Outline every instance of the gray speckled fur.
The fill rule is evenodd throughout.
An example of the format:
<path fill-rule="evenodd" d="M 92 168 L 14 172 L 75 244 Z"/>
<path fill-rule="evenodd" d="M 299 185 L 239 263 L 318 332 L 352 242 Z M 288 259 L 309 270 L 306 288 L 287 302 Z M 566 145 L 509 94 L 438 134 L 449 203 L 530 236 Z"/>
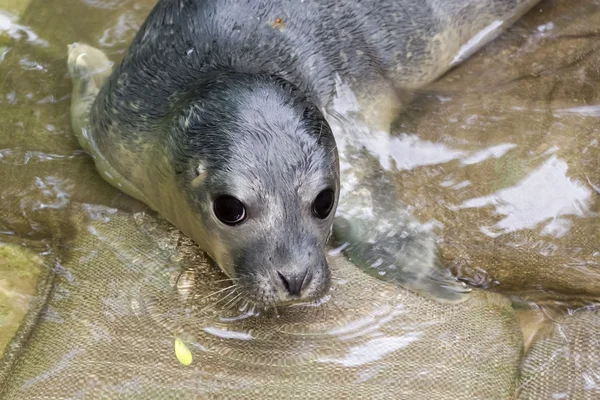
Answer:
<path fill-rule="evenodd" d="M 496 19 L 510 24 L 537 1 L 529 0 L 400 0 L 396 1 L 336 0 L 160 0 L 150 14 L 124 58 L 101 89 L 91 109 L 91 131 L 99 153 L 123 177 L 142 194 L 136 196 L 160 212 L 200 244 L 228 274 L 239 277 L 252 297 L 266 303 L 276 302 L 275 290 L 269 286 L 277 267 L 294 274 L 307 265 L 314 265 L 314 283 L 306 298 L 320 296 L 328 286 L 329 273 L 322 253 L 333 221 L 331 217 L 321 221 L 310 215 L 310 206 L 318 191 L 331 186 L 339 194 L 339 172 L 335 141 L 326 116 L 336 89 L 335 76 L 367 99 L 381 96 L 385 108 L 394 109 L 389 93 L 401 97 L 402 90 L 424 86 L 448 70 L 461 46 Z M 374 216 L 356 220 L 340 218 L 335 230 L 348 239 L 355 262 L 367 270 L 384 255 L 385 267 L 396 272 L 395 278 L 405 286 L 444 301 L 464 301 L 467 290 L 439 267 L 432 237 L 408 226 L 417 224 L 395 203 L 393 194 L 383 198 L 371 184 L 364 186 L 378 204 Z M 224 228 L 211 215 L 211 204 L 216 192 L 231 193 L 244 199 L 251 217 L 243 226 Z M 385 219 L 395 230 L 376 234 L 382 241 L 372 244 L 365 237 Z M 347 205 L 363 201 L 359 196 L 350 196 Z M 194 170 L 205 171 L 195 184 Z M 388 182 L 386 192 L 397 190 Z"/>
<path fill-rule="evenodd" d="M 141 28 L 124 59 L 103 89 L 95 105 L 95 122 L 106 128 L 113 126 L 124 146 L 147 140 L 151 132 L 162 132 L 158 127 L 174 110 L 179 101 L 203 75 L 215 71 L 275 74 L 298 86 L 321 108 L 328 102 L 334 91 L 333 73 L 342 74 L 345 79 L 365 85 L 372 81 L 388 80 L 391 85 L 417 87 L 433 80 L 449 67 L 441 59 L 455 54 L 462 43 L 496 19 L 504 20 L 520 8 L 525 9 L 534 2 L 530 0 L 414 0 L 392 1 L 340 0 L 161 0 L 155 7 Z M 280 17 L 285 25 L 282 29 L 273 28 L 273 22 Z M 115 145 L 113 139 L 109 138 L 108 149 Z"/>

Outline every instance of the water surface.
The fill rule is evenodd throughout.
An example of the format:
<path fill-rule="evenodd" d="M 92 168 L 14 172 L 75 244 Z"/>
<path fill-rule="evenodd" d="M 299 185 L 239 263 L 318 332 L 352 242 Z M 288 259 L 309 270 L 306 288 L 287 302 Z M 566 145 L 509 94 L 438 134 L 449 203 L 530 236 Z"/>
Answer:
<path fill-rule="evenodd" d="M 375 136 L 363 143 L 398 184 L 398 194 L 418 219 L 435 227 L 444 260 L 458 277 L 477 287 L 510 295 L 517 305 L 528 310 L 521 315 L 528 346 L 532 343 L 540 321 L 554 320 L 555 312 L 595 303 L 600 296 L 600 142 L 598 119 L 600 112 L 598 37 L 600 27 L 600 8 L 591 1 L 582 1 L 572 8 L 567 1 L 544 2 L 506 34 L 426 90 L 420 91 L 394 127 L 394 136 Z M 69 126 L 70 82 L 66 69 L 66 45 L 80 40 L 103 49 L 117 62 L 150 9 L 154 1 L 114 0 L 88 0 L 48 2 L 34 0 L 28 5 L 0 1 L 0 202 L 0 349 L 12 336 L 30 301 L 40 269 L 52 268 L 64 282 L 63 289 L 85 284 L 56 257 L 59 242 L 75 234 L 65 220 L 71 203 L 84 203 L 132 212 L 146 208 L 105 183 L 94 169 L 90 158 L 80 150 Z M 351 368 L 367 364 L 421 339 L 417 322 L 400 336 L 381 334 L 376 324 L 389 317 L 401 327 L 404 309 L 387 305 L 379 310 L 379 321 L 341 327 L 333 334 L 347 338 L 354 330 L 378 332 L 367 347 L 355 347 L 346 358 L 321 354 L 322 362 Z M 82 264 L 93 268 L 97 255 L 92 251 L 82 254 L 73 249 Z M 110 297 L 105 302 L 111 318 L 118 314 L 119 299 Z M 207 328 L 206 335 L 227 339 L 227 330 Z M 298 354 L 311 353 L 308 343 L 298 339 Z M 372 369 L 359 369 L 365 380 L 378 374 Z M 49 313 L 47 318 L 63 322 L 64 315 Z M 89 212 L 97 221 L 112 216 Z M 244 340 L 247 330 L 232 339 Z M 126 262 L 138 262 L 134 256 Z"/>

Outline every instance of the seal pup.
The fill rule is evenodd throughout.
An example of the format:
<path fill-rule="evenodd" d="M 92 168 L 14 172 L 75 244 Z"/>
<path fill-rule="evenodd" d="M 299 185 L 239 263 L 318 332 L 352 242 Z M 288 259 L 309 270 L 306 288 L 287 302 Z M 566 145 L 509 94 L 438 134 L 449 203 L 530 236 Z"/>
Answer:
<path fill-rule="evenodd" d="M 439 261 L 434 236 L 409 214 L 394 194 L 400 189 L 383 173 L 382 162 L 363 145 L 374 131 L 389 136 L 390 127 L 402 108 L 404 92 L 426 85 L 482 46 L 526 12 L 536 0 L 386 0 L 378 2 L 335 0 L 159 0 L 135 37 L 123 60 L 114 68 L 102 51 L 78 42 L 69 46 L 68 65 L 74 83 L 71 114 L 73 128 L 82 147 L 92 155 L 98 170 L 108 182 L 157 211 L 197 243 L 254 303 L 267 306 L 320 299 L 330 287 L 330 274 L 324 251 L 332 230 L 355 264 L 371 273 L 398 281 L 402 286 L 440 301 L 454 303 L 466 300 L 470 289 L 450 275 Z"/>

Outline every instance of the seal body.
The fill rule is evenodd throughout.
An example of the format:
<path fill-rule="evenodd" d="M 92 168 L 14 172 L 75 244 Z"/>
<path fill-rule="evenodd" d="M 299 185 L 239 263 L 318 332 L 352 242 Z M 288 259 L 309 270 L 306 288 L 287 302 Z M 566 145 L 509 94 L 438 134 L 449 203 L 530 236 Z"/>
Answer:
<path fill-rule="evenodd" d="M 82 44 L 70 45 L 69 65 L 74 81 L 72 116 L 74 129 L 83 147 L 89 151 L 106 180 L 159 212 L 200 245 L 253 302 L 266 305 L 318 299 L 328 290 L 330 274 L 323 252 L 333 226 L 358 266 L 389 274 L 406 287 L 444 301 L 464 301 L 468 289 L 447 273 L 438 262 L 434 239 L 395 200 L 393 185 L 384 179 L 378 186 L 376 176 L 382 164 L 361 153 L 361 141 L 374 131 L 388 133 L 391 124 L 400 112 L 406 91 L 426 85 L 491 39 L 536 3 L 530 0 L 412 0 L 375 2 L 335 0 L 160 0 L 141 28 L 121 63 L 110 73 L 110 64 L 101 51 Z"/>

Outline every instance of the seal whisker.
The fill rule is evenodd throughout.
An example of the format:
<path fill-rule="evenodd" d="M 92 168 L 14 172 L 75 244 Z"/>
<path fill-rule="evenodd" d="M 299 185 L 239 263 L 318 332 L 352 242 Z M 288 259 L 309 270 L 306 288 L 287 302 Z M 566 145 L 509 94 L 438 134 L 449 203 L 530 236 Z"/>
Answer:
<path fill-rule="evenodd" d="M 210 282 L 215 283 L 219 283 L 226 282 L 230 281 L 235 282 L 239 281 L 240 278 L 226 278 L 228 279 L 224 279 L 212 281 Z"/>
<path fill-rule="evenodd" d="M 239 292 L 235 297 L 230 300 L 225 304 L 224 303 L 223 309 L 227 311 L 231 310 L 239 301 L 243 293 Z"/>
<path fill-rule="evenodd" d="M 221 298 L 213 303 L 211 303 L 197 311 L 198 313 L 202 313 L 211 308 L 213 308 L 218 304 L 225 300 L 233 294 L 237 293 L 235 292 L 237 291 L 231 291 L 231 292 L 225 295 Z"/>
<path fill-rule="evenodd" d="M 234 310 L 236 306 L 244 301 L 243 297 L 241 296 L 239 296 L 237 300 L 230 306 L 230 309 Z M 241 307 L 238 307 L 238 311 L 239 309 Z"/>
<path fill-rule="evenodd" d="M 226 294 L 221 298 L 211 305 L 215 305 L 220 303 L 231 296 L 237 293 L 235 292 L 237 291 L 233 290 L 232 291 Z"/>
<path fill-rule="evenodd" d="M 237 288 L 237 285 L 233 284 L 233 285 L 228 286 L 212 293 L 208 295 L 198 299 L 193 299 L 199 302 L 206 299 L 216 295 L 225 291 L 230 290 Z"/>
<path fill-rule="evenodd" d="M 323 307 L 321 306 L 320 306 L 315 309 L 317 310 L 310 309 L 310 308 L 305 312 L 305 316 L 309 311 L 308 310 L 311 310 L 308 320 L 310 323 L 314 323 L 319 320 L 320 315 L 323 311 Z"/>
<path fill-rule="evenodd" d="M 239 311 L 244 312 L 248 310 L 248 306 L 250 303 L 250 301 L 244 296 L 242 296 L 238 302 L 236 303 L 236 307 L 237 306 Z M 237 305 L 239 304 L 241 304 L 242 305 Z"/>
<path fill-rule="evenodd" d="M 246 299 L 239 309 L 240 312 L 243 312 L 247 310 L 249 303 Z"/>

